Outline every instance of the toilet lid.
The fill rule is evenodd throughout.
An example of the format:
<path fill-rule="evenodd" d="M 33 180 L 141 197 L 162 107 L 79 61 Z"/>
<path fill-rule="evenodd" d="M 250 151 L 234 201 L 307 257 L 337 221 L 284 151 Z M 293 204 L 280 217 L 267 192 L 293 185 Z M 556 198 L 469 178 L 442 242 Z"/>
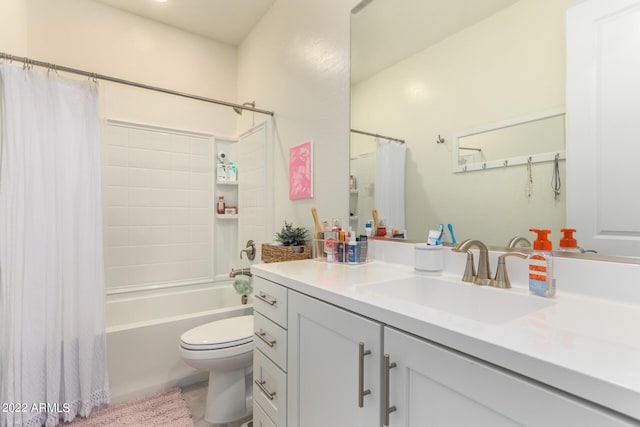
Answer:
<path fill-rule="evenodd" d="M 233 347 L 253 341 L 253 315 L 247 315 L 220 320 L 205 324 L 192 329 L 182 334 L 181 339 L 182 346 L 187 349 L 200 350 L 206 350 Z"/>

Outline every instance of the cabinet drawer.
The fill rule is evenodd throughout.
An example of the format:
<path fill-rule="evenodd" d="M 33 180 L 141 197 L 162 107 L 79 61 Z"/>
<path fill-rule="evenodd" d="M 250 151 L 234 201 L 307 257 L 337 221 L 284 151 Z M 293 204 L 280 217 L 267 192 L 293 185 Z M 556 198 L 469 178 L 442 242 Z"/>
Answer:
<path fill-rule="evenodd" d="M 276 426 L 271 420 L 265 413 L 259 405 L 254 404 L 253 419 L 253 427 L 285 427 L 283 426 Z"/>
<path fill-rule="evenodd" d="M 274 322 L 286 329 L 287 327 L 287 288 L 259 277 L 254 277 L 253 283 L 254 291 L 254 299 L 253 306 L 255 310 Z"/>
<path fill-rule="evenodd" d="M 287 364 L 286 360 L 287 354 L 287 331 L 281 327 L 255 311 L 254 316 L 254 346 L 258 349 L 284 371 L 287 372 Z"/>
<path fill-rule="evenodd" d="M 254 351 L 254 379 L 253 392 L 254 400 L 277 426 L 285 426 L 286 421 L 287 401 L 287 387 L 286 374 L 281 370 L 270 360 L 259 351 Z"/>

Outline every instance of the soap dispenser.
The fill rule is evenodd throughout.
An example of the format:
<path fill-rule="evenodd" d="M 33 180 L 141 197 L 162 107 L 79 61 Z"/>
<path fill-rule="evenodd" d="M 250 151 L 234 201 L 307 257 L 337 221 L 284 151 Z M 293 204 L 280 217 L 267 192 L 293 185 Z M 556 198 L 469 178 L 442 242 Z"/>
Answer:
<path fill-rule="evenodd" d="M 534 242 L 533 247 L 533 251 L 529 257 L 529 289 L 533 294 L 545 297 L 553 297 L 556 291 L 555 280 L 553 276 L 552 242 L 547 238 L 551 231 L 547 229 L 530 229 L 531 232 L 537 233 L 537 238 Z"/>
<path fill-rule="evenodd" d="M 573 235 L 576 231 L 575 229 L 564 228 L 560 230 L 564 235 L 560 240 L 559 251 L 577 253 L 581 253 L 581 251 L 577 244 L 577 240 L 575 239 Z"/>

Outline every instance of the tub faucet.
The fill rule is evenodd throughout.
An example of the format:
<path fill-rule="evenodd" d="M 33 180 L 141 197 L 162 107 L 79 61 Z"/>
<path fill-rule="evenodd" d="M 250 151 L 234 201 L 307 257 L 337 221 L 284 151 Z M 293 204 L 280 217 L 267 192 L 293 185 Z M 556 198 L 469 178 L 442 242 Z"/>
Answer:
<path fill-rule="evenodd" d="M 527 238 L 520 236 L 515 236 L 509 241 L 508 246 L 510 248 L 516 248 L 518 244 L 522 242 L 524 244 L 520 245 L 526 247 L 531 247 L 531 243 Z"/>
<path fill-rule="evenodd" d="M 490 265 L 489 264 L 488 249 L 484 243 L 478 240 L 466 240 L 452 248 L 456 252 L 467 253 L 473 247 L 478 248 L 479 254 L 477 273 L 474 278 L 473 283 L 481 285 L 488 285 L 491 279 Z M 471 278 L 466 270 L 463 279 L 463 280 L 470 281 L 469 279 L 474 277 L 471 274 Z M 473 267 L 473 259 L 471 256 L 471 267 Z"/>

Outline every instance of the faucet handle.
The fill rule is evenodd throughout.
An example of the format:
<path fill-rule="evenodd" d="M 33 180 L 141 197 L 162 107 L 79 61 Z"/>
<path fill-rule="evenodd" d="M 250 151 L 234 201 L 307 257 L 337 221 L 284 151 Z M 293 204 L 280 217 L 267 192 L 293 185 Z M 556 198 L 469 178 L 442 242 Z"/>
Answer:
<path fill-rule="evenodd" d="M 513 251 L 514 252 L 508 252 L 498 257 L 498 262 L 496 274 L 494 279 L 489 281 L 489 285 L 495 287 L 505 289 L 510 289 L 511 287 L 510 281 L 508 277 L 506 265 L 505 258 L 509 256 L 516 256 L 520 258 L 526 259 L 529 255 L 525 253 Z"/>
<path fill-rule="evenodd" d="M 474 283 L 476 278 L 476 272 L 474 262 L 474 257 L 472 252 L 469 249 L 467 252 L 467 256 L 465 270 L 462 279 L 462 281 Z"/>

